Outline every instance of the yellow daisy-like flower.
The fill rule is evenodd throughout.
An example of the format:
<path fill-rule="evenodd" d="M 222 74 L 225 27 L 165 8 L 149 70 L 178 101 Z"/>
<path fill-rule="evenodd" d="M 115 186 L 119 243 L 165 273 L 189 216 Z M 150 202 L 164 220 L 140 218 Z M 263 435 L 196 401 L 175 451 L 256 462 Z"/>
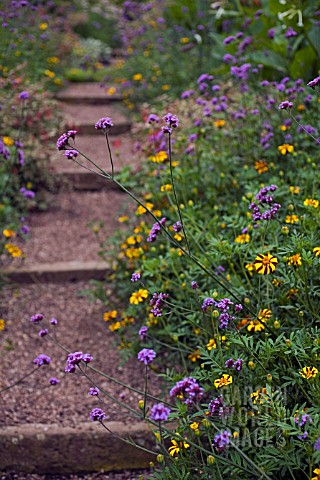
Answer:
<path fill-rule="evenodd" d="M 124 216 L 120 216 L 118 219 L 118 222 L 121 223 L 123 223 L 129 220 L 129 217 L 125 215 L 122 215 Z"/>
<path fill-rule="evenodd" d="M 150 160 L 155 163 L 162 163 L 169 158 L 166 151 L 158 151 L 154 156 L 150 157 Z"/>
<path fill-rule="evenodd" d="M 23 253 L 21 249 L 13 244 L 11 243 L 7 243 L 9 244 L 6 244 L 4 248 L 5 248 L 12 257 L 20 257 L 22 254 Z"/>
<path fill-rule="evenodd" d="M 207 350 L 210 351 L 217 348 L 217 345 L 215 339 L 210 339 L 206 346 Z"/>
<path fill-rule="evenodd" d="M 225 126 L 226 123 L 225 120 L 219 119 L 221 120 L 215 120 L 214 122 L 214 126 L 220 128 L 224 126 Z"/>
<path fill-rule="evenodd" d="M 289 257 L 288 264 L 289 266 L 298 267 L 300 265 L 302 265 L 302 260 L 300 252 Z"/>
<path fill-rule="evenodd" d="M 282 281 L 276 278 L 272 280 L 272 284 L 276 287 L 280 287 L 282 285 Z"/>
<path fill-rule="evenodd" d="M 294 214 L 290 214 L 292 215 L 287 215 L 285 219 L 285 222 L 291 224 L 293 224 L 299 222 L 299 217 L 296 215 Z"/>
<path fill-rule="evenodd" d="M 126 241 L 128 245 L 135 245 L 137 243 L 136 240 L 135 236 L 129 236 Z"/>
<path fill-rule="evenodd" d="M 116 323 L 110 325 L 109 328 L 110 332 L 111 330 L 112 332 L 117 330 L 121 328 L 121 323 L 119 321 L 115 322 Z"/>
<path fill-rule="evenodd" d="M 148 296 L 148 291 L 145 289 L 140 289 L 136 292 L 133 292 L 130 298 L 130 303 L 133 304 L 138 304 L 143 302 Z"/>
<path fill-rule="evenodd" d="M 269 253 L 265 254 L 259 254 L 256 258 L 253 264 L 257 272 L 257 273 L 265 275 L 268 274 L 272 273 L 276 270 L 277 262 L 278 264 L 278 259 Z"/>
<path fill-rule="evenodd" d="M 259 403 L 263 403 L 263 400 L 259 398 L 262 396 L 260 395 L 265 394 L 267 393 L 266 388 L 261 388 L 263 389 L 259 389 L 256 391 L 251 393 L 250 396 L 253 400 L 253 404 L 256 404 L 259 399 L 260 399 Z"/>
<path fill-rule="evenodd" d="M 279 127 L 281 131 L 285 131 L 289 128 L 291 128 L 285 125 L 280 125 L 280 127 Z"/>
<path fill-rule="evenodd" d="M 172 186 L 171 184 L 164 184 L 166 185 L 162 185 L 160 188 L 161 192 L 170 191 L 171 191 L 173 187 Z"/>
<path fill-rule="evenodd" d="M 139 205 L 135 213 L 137 214 L 135 215 L 141 215 L 147 212 L 146 208 L 140 205 Z M 154 205 L 150 202 L 146 202 L 146 207 L 150 210 L 152 209 Z"/>
<path fill-rule="evenodd" d="M 48 28 L 48 24 L 44 22 L 42 23 L 41 24 L 40 22 L 39 29 L 43 31 L 47 29 Z"/>
<path fill-rule="evenodd" d="M 191 352 L 188 356 L 188 357 L 192 362 L 196 362 L 199 358 L 200 360 L 200 351 L 198 349 L 193 352 Z"/>
<path fill-rule="evenodd" d="M 167 85 L 164 85 L 161 87 L 163 91 L 168 91 L 171 87 L 172 86 L 165 84 Z"/>
<path fill-rule="evenodd" d="M 227 374 L 223 374 L 221 378 L 214 381 L 214 384 L 216 388 L 220 388 L 224 386 L 226 386 L 232 383 L 233 382 L 233 378 L 232 376 Z"/>
<path fill-rule="evenodd" d="M 251 263 L 247 264 L 245 267 L 248 271 L 250 274 L 251 275 L 254 269 L 254 265 Z"/>
<path fill-rule="evenodd" d="M 117 310 L 114 310 L 106 312 L 103 314 L 103 320 L 105 321 L 109 321 L 114 320 L 117 316 L 118 313 Z"/>
<path fill-rule="evenodd" d="M 55 73 L 52 71 L 48 69 L 47 68 L 44 72 L 44 74 L 50 78 L 54 78 L 55 77 Z"/>
<path fill-rule="evenodd" d="M 299 104 L 297 107 L 298 112 L 299 111 L 301 111 L 305 110 L 305 106 L 303 104 Z"/>
<path fill-rule="evenodd" d="M 300 190 L 300 187 L 298 186 L 289 186 L 289 189 L 290 193 L 297 194 L 299 194 Z"/>
<path fill-rule="evenodd" d="M 170 455 L 173 456 L 177 455 L 180 451 L 181 450 L 189 448 L 190 446 L 186 441 L 178 442 L 174 439 L 171 440 L 172 445 L 168 450 Z"/>
<path fill-rule="evenodd" d="M 8 136 L 4 136 L 3 139 L 3 143 L 7 146 L 12 146 L 14 144 L 14 140 L 10 137 Z"/>
<path fill-rule="evenodd" d="M 143 78 L 141 73 L 136 73 L 138 74 L 134 74 L 132 78 L 134 81 L 139 81 L 143 79 L 141 78 Z"/>
<path fill-rule="evenodd" d="M 180 40 L 181 43 L 184 44 L 188 43 L 190 41 L 188 37 L 182 37 Z"/>
<path fill-rule="evenodd" d="M 294 146 L 289 144 L 285 144 L 278 146 L 278 149 L 282 155 L 286 155 L 288 153 L 292 153 L 294 150 Z"/>
<path fill-rule="evenodd" d="M 13 230 L 9 229 L 4 229 L 3 231 L 3 235 L 7 238 L 14 238 L 16 234 L 15 233 Z"/>
<path fill-rule="evenodd" d="M 319 201 L 314 199 L 308 198 L 306 200 L 305 198 L 304 205 L 306 206 L 310 206 L 314 208 L 318 208 L 319 204 Z"/>
<path fill-rule="evenodd" d="M 50 57 L 47 59 L 48 63 L 55 64 L 59 63 L 59 61 L 60 61 L 58 57 L 54 56 Z"/>
<path fill-rule="evenodd" d="M 310 480 L 320 480 L 320 468 L 315 468 L 317 469 L 313 470 L 313 474 L 316 474 L 316 476 L 312 477 L 312 479 Z"/>
<path fill-rule="evenodd" d="M 255 332 L 259 332 L 265 329 L 265 326 L 260 321 L 255 319 L 255 320 L 250 321 L 247 327 L 247 329 L 250 333 L 252 331 Z"/>
<path fill-rule="evenodd" d="M 266 161 L 260 160 L 258 161 L 256 161 L 254 165 L 255 170 L 260 174 L 262 174 L 268 171 L 268 163 Z"/>
<path fill-rule="evenodd" d="M 240 244 L 248 243 L 250 240 L 250 235 L 248 234 L 241 234 L 236 237 L 234 241 L 237 243 L 242 243 Z"/>
<path fill-rule="evenodd" d="M 0 319 L 0 331 L 4 330 L 5 326 L 5 321 L 2 319 Z"/>
<path fill-rule="evenodd" d="M 318 370 L 316 367 L 306 366 L 299 373 L 302 377 L 308 379 L 316 377 L 317 373 L 318 375 Z"/>
<path fill-rule="evenodd" d="M 315 247 L 313 250 L 313 254 L 314 253 L 316 257 L 320 257 L 320 245 L 319 247 Z"/>
<path fill-rule="evenodd" d="M 264 308 L 259 311 L 257 316 L 258 320 L 263 321 L 261 322 L 266 322 L 272 315 L 272 311 L 270 309 Z"/>
<path fill-rule="evenodd" d="M 190 428 L 193 430 L 197 430 L 198 429 L 200 424 L 197 422 L 192 422 L 194 423 L 190 424 Z"/>

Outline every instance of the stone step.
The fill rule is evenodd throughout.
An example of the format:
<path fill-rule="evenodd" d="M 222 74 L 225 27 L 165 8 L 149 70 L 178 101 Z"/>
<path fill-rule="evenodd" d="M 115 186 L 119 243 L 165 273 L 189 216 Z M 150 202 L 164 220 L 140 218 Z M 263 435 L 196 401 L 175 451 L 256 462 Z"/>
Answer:
<path fill-rule="evenodd" d="M 98 280 L 104 279 L 112 270 L 110 265 L 104 262 L 88 261 L 68 261 L 66 262 L 44 263 L 27 267 L 12 268 L 12 267 L 0 271 L 0 276 L 3 276 L 7 282 L 19 284 L 42 283 L 59 283 L 66 282 L 85 281 L 93 279 Z"/>
<path fill-rule="evenodd" d="M 119 422 L 107 422 L 108 429 L 114 434 L 109 433 L 99 422 L 78 424 L 75 428 L 53 425 L 33 424 L 0 428 L 0 449 L 2 453 L 0 457 L 0 472 L 21 472 L 28 473 L 65 475 L 83 472 L 110 471 L 129 469 L 141 469 L 149 466 L 150 461 L 155 461 L 155 455 L 123 442 L 121 438 L 130 439 L 141 447 L 154 451 L 155 447 L 154 437 L 149 428 L 144 424 L 136 424 L 124 425 Z"/>
<path fill-rule="evenodd" d="M 124 108 L 116 107 L 118 108 L 107 106 L 82 104 L 72 104 L 62 103 L 60 104 L 64 117 L 64 130 L 74 129 L 78 131 L 78 135 L 102 135 L 101 131 L 95 129 L 95 124 L 101 117 L 111 117 L 114 125 L 109 130 L 109 134 L 112 136 L 122 134 L 130 131 L 132 124 L 130 119 L 125 114 Z"/>
<path fill-rule="evenodd" d="M 56 99 L 62 102 L 73 104 L 78 104 L 103 105 L 122 101 L 122 95 L 113 87 L 107 86 L 102 86 L 95 82 L 85 82 L 83 83 L 72 83 L 68 85 L 65 89 L 56 94 Z M 114 93 L 110 93 L 114 91 L 115 89 Z"/>

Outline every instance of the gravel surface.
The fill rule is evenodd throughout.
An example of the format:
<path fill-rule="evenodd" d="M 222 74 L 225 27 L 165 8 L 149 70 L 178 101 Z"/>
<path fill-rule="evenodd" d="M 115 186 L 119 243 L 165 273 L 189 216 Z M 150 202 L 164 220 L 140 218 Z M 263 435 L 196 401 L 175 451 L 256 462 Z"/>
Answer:
<path fill-rule="evenodd" d="M 97 480 L 144 480 L 150 478 L 151 471 L 143 469 L 145 470 L 130 471 L 114 472 L 107 473 L 99 472 L 83 475 L 58 476 L 29 474 L 10 474 L 0 475 L 0 480 Z"/>
<path fill-rule="evenodd" d="M 102 396 L 105 403 L 101 404 L 99 399 L 87 394 L 91 383 L 82 376 L 64 373 L 66 353 L 46 337 L 40 338 L 34 325 L 29 320 L 30 316 L 38 312 L 45 314 L 48 322 L 52 317 L 58 318 L 58 326 L 49 325 L 49 331 L 69 352 L 78 351 L 89 352 L 94 358 L 92 365 L 120 381 L 142 391 L 144 386 L 144 365 L 134 360 L 121 366 L 119 352 L 114 345 L 114 338 L 102 318 L 103 308 L 98 301 L 90 304 L 87 298 L 77 293 L 89 287 L 87 283 L 80 282 L 75 284 L 53 284 L 24 286 L 16 290 L 7 287 L 3 293 L 1 318 L 6 319 L 6 329 L 1 334 L 0 354 L 2 359 L 0 374 L 0 388 L 4 388 L 34 369 L 32 362 L 35 357 L 43 353 L 52 358 L 51 364 L 37 368 L 35 373 L 26 379 L 23 383 L 3 392 L 1 396 L 1 403 L 0 425 L 16 425 L 28 423 L 59 424 L 66 426 L 73 426 L 80 422 L 88 421 L 91 408 L 98 407 L 105 409 L 109 420 L 129 423 L 133 421 L 119 405 Z M 95 374 L 89 373 L 94 382 L 117 399 L 138 410 L 138 401 L 142 396 Z M 159 392 L 158 382 L 151 378 L 150 389 L 153 393 Z M 53 387 L 49 382 L 50 377 L 57 377 L 61 382 Z"/>

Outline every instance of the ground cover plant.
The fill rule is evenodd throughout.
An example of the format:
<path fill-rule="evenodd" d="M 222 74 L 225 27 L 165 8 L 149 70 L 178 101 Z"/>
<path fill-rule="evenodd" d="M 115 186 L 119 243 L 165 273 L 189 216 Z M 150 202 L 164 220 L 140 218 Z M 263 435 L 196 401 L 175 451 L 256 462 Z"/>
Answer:
<path fill-rule="evenodd" d="M 151 106 L 145 117 L 145 139 L 141 152 L 146 158 L 137 180 L 131 180 L 129 190 L 115 174 L 111 150 L 109 172 L 100 168 L 99 173 L 122 188 L 138 205 L 134 216 L 124 215 L 118 220 L 129 225 L 126 238 L 118 236 L 120 247 L 114 250 L 114 274 L 94 292 L 107 306 L 102 320 L 115 335 L 125 358 L 137 357 L 146 378 L 139 405 L 127 405 L 128 413 L 149 423 L 157 441 L 157 465 L 150 478 L 177 478 L 221 479 L 230 476 L 241 479 L 320 479 L 319 378 L 319 275 L 320 271 L 319 210 L 319 174 L 316 161 L 319 146 L 318 121 L 319 77 L 307 82 L 300 78 L 280 77 L 276 82 L 264 78 L 262 68 L 245 62 L 230 66 L 230 75 L 218 78 L 210 71 L 204 71 L 194 81 L 195 87 L 183 90 L 180 101 L 171 102 L 170 112 Z M 108 429 L 104 411 L 114 399 L 89 378 L 94 368 L 94 352 L 66 352 L 66 373 L 84 375 L 90 382 L 89 394 L 97 401 L 89 417 Z M 77 131 L 68 131 L 58 139 L 57 147 L 68 159 L 80 164 L 83 153 L 77 150 Z M 43 339 L 55 340 L 55 321 L 48 322 L 43 313 L 34 313 L 29 321 Z M 151 368 L 160 374 L 168 388 L 163 398 L 155 398 L 148 388 L 148 373 Z M 104 116 L 94 126 L 107 138 L 114 121 Z M 116 307 L 109 300 L 113 288 L 127 305 L 123 310 Z M 51 362 L 49 355 L 41 354 L 33 360 L 36 371 Z M 109 253 L 114 238 L 101 249 Z"/>

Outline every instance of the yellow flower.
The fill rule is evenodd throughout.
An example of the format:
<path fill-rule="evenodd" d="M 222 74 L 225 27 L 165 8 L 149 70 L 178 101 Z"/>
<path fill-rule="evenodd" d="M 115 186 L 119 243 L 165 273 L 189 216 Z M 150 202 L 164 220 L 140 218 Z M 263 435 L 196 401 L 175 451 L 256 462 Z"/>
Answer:
<path fill-rule="evenodd" d="M 267 393 L 266 388 L 261 388 L 263 389 L 259 389 L 256 391 L 251 393 L 250 396 L 253 400 L 253 404 L 256 404 L 259 399 L 260 399 L 259 403 L 262 404 L 263 402 L 262 398 L 261 400 L 260 398 L 262 394 L 266 394 Z"/>
<path fill-rule="evenodd" d="M 44 74 L 50 78 L 54 78 L 55 77 L 55 73 L 48 69 L 47 68 L 44 72 Z"/>
<path fill-rule="evenodd" d="M 320 247 L 316 247 L 313 249 L 313 252 L 317 258 L 318 257 L 320 256 Z"/>
<path fill-rule="evenodd" d="M 190 41 L 188 37 L 182 37 L 180 40 L 181 43 L 184 44 L 188 43 Z"/>
<path fill-rule="evenodd" d="M 196 362 L 200 357 L 200 352 L 198 349 L 188 355 L 188 357 L 192 362 Z"/>
<path fill-rule="evenodd" d="M 291 127 L 284 125 L 280 125 L 279 129 L 280 127 L 280 130 L 285 131 L 289 128 Z"/>
<path fill-rule="evenodd" d="M 303 368 L 302 371 L 299 372 L 302 377 L 308 379 L 316 377 L 317 373 L 318 375 L 318 369 L 315 367 L 307 366 Z"/>
<path fill-rule="evenodd" d="M 248 234 L 241 234 L 236 237 L 234 241 L 237 243 L 242 243 L 240 244 L 247 243 L 250 241 L 250 235 Z"/>
<path fill-rule="evenodd" d="M 178 241 L 178 242 L 182 240 L 183 239 L 182 235 L 179 234 L 179 233 L 175 233 L 177 234 L 174 234 L 174 239 Z"/>
<path fill-rule="evenodd" d="M 318 208 L 319 204 L 319 201 L 314 199 L 308 198 L 306 200 L 305 198 L 304 205 L 306 206 L 310 206 L 314 208 Z"/>
<path fill-rule="evenodd" d="M 48 28 L 48 24 L 44 22 L 42 23 L 41 24 L 40 22 L 39 29 L 43 31 L 47 29 Z"/>
<path fill-rule="evenodd" d="M 10 137 L 8 136 L 4 136 L 3 139 L 3 143 L 7 146 L 12 146 L 14 144 L 14 140 Z"/>
<path fill-rule="evenodd" d="M 264 325 L 260 321 L 255 319 L 255 320 L 250 321 L 247 327 L 247 329 L 250 333 L 251 331 L 255 332 L 258 331 L 258 332 L 263 330 L 265 329 Z"/>
<path fill-rule="evenodd" d="M 320 480 L 320 468 L 315 468 L 317 469 L 313 470 L 313 474 L 317 474 L 316 475 L 314 478 L 313 476 L 311 480 Z"/>
<path fill-rule="evenodd" d="M 20 257 L 22 254 L 22 250 L 18 247 L 11 243 L 7 243 L 9 244 L 6 244 L 4 248 L 5 248 L 12 257 Z"/>
<path fill-rule="evenodd" d="M 143 79 L 141 78 L 143 78 L 141 73 L 136 73 L 138 74 L 134 74 L 132 78 L 134 81 L 139 81 Z"/>
<path fill-rule="evenodd" d="M 279 146 L 278 145 L 278 149 L 282 155 L 286 155 L 288 153 L 292 153 L 294 151 L 294 147 L 292 145 L 288 144 L 284 144 Z"/>
<path fill-rule="evenodd" d="M 0 331 L 4 330 L 5 326 L 5 321 L 2 319 L 0 319 Z"/>
<path fill-rule="evenodd" d="M 199 427 L 199 423 L 197 422 L 192 422 L 194 423 L 190 424 L 190 428 L 193 430 L 197 430 Z"/>
<path fill-rule="evenodd" d="M 217 347 L 215 339 L 210 339 L 206 346 L 207 348 L 207 350 L 211 351 L 212 349 L 216 349 Z"/>
<path fill-rule="evenodd" d="M 169 85 L 164 85 L 161 87 L 163 91 L 166 91 L 170 89 L 172 87 Z"/>
<path fill-rule="evenodd" d="M 300 265 L 302 265 L 302 260 L 300 252 L 289 257 L 288 264 L 289 266 L 293 265 L 292 266 L 296 267 Z"/>
<path fill-rule="evenodd" d="M 220 128 L 224 126 L 225 126 L 226 123 L 225 120 L 219 119 L 221 120 L 218 120 L 214 121 L 214 125 L 215 127 Z"/>
<path fill-rule="evenodd" d="M 179 453 L 180 451 L 180 450 L 189 448 L 190 446 L 187 442 L 183 440 L 183 441 L 178 443 L 175 439 L 172 439 L 171 441 L 172 445 L 168 450 L 170 455 L 173 456 Z"/>
<path fill-rule="evenodd" d="M 227 374 L 223 374 L 221 378 L 214 381 L 214 384 L 216 388 L 220 388 L 224 386 L 226 386 L 232 383 L 233 379 L 233 377 L 232 376 Z"/>
<path fill-rule="evenodd" d="M 248 271 L 250 274 L 251 275 L 254 269 L 254 264 L 250 263 L 245 266 L 245 267 Z"/>
<path fill-rule="evenodd" d="M 114 310 L 106 312 L 103 314 L 103 320 L 105 321 L 109 321 L 114 320 L 117 316 L 118 313 L 117 310 Z"/>
<path fill-rule="evenodd" d="M 58 61 L 60 61 L 58 57 L 54 56 L 50 57 L 47 59 L 48 63 L 56 64 L 60 62 Z"/>
<path fill-rule="evenodd" d="M 299 217 L 297 215 L 293 214 L 291 215 L 287 215 L 285 221 L 287 223 L 293 224 L 299 222 Z"/>
<path fill-rule="evenodd" d="M 297 107 L 298 112 L 299 111 L 301 111 L 305 110 L 305 106 L 303 104 L 299 104 Z"/>
<path fill-rule="evenodd" d="M 148 291 L 145 289 L 140 289 L 136 292 L 133 292 L 130 298 L 130 303 L 133 304 L 138 304 L 143 302 L 148 296 Z"/>
<path fill-rule="evenodd" d="M 115 331 L 121 328 L 121 323 L 119 321 L 115 322 L 116 323 L 110 325 L 109 328 L 110 331 Z"/>
<path fill-rule="evenodd" d="M 260 174 L 262 174 L 268 171 L 268 163 L 266 161 L 260 160 L 258 161 L 256 161 L 254 167 L 256 171 Z"/>
<path fill-rule="evenodd" d="M 55 77 L 54 82 L 57 86 L 62 86 L 63 84 L 62 80 L 60 78 L 56 78 Z"/>
<path fill-rule="evenodd" d="M 117 89 L 114 87 L 109 87 L 107 90 L 107 94 L 110 95 L 112 95 L 116 93 Z"/>
<path fill-rule="evenodd" d="M 137 214 L 135 215 L 141 215 L 147 212 L 146 208 L 141 205 L 139 205 L 135 213 Z M 146 202 L 145 206 L 150 210 L 152 209 L 154 205 L 150 202 Z"/>
<path fill-rule="evenodd" d="M 299 194 L 300 190 L 300 187 L 296 186 L 289 186 L 289 189 L 290 193 Z"/>
<path fill-rule="evenodd" d="M 270 309 L 264 308 L 266 309 L 262 309 L 259 311 L 257 316 L 259 321 L 266 322 L 272 315 L 272 311 Z"/>
<path fill-rule="evenodd" d="M 258 274 L 264 274 L 262 275 L 273 273 L 276 269 L 277 264 L 278 262 L 277 258 L 273 256 L 269 253 L 265 254 L 259 254 L 256 258 L 253 264 Z"/>
<path fill-rule="evenodd" d="M 3 231 L 3 235 L 7 238 L 14 238 L 16 234 L 15 233 L 13 230 L 9 229 L 4 229 Z"/>
<path fill-rule="evenodd" d="M 129 220 L 129 217 L 125 215 L 122 216 L 121 215 L 118 219 L 118 222 L 123 223 Z"/>
<path fill-rule="evenodd" d="M 128 245 L 134 245 L 136 244 L 136 240 L 134 236 L 129 236 L 131 237 L 128 237 L 126 241 Z"/>
<path fill-rule="evenodd" d="M 172 190 L 172 185 L 170 184 L 164 184 L 166 185 L 162 185 L 160 188 L 161 192 L 170 191 Z"/>
<path fill-rule="evenodd" d="M 155 156 L 150 157 L 150 160 L 155 163 L 163 163 L 168 157 L 167 153 L 164 151 L 158 151 Z"/>

